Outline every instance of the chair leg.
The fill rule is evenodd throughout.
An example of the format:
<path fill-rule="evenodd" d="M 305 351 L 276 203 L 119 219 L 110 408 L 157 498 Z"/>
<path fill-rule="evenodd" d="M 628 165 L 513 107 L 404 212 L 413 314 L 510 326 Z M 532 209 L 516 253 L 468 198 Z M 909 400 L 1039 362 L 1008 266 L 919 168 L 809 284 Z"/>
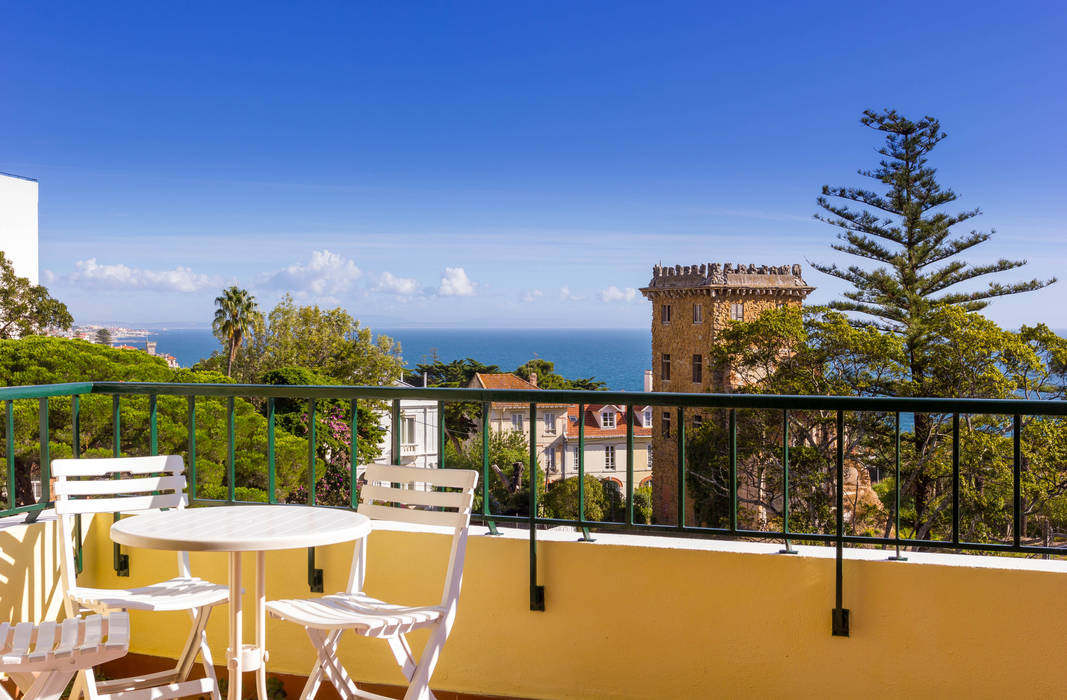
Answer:
<path fill-rule="evenodd" d="M 441 650 L 447 637 L 448 630 L 444 624 L 438 624 L 433 630 L 420 658 L 415 670 L 410 679 L 410 685 L 404 696 L 404 700 L 429 700 L 434 697 L 429 687 L 429 682 L 439 658 Z"/>
<path fill-rule="evenodd" d="M 307 631 L 317 652 L 318 658 L 318 667 L 326 678 L 335 687 L 342 698 L 352 698 L 357 696 L 359 689 L 337 659 L 337 647 L 339 639 L 343 630 L 334 630 L 328 633 L 321 630 L 308 628 Z"/>
<path fill-rule="evenodd" d="M 309 700 L 315 697 L 321 684 L 323 673 L 322 665 L 318 651 L 318 644 L 316 640 L 316 636 L 312 634 L 313 630 L 309 628 L 305 628 L 311 640 L 312 645 L 316 650 L 315 663 L 308 676 L 308 679 L 301 693 L 300 700 Z M 334 631 L 329 635 L 339 634 L 339 631 Z M 336 638 L 333 643 L 336 645 Z"/>
<path fill-rule="evenodd" d="M 24 700 L 58 700 L 65 689 L 67 684 L 74 674 L 70 672 L 52 671 L 40 674 L 34 683 L 25 693 Z"/>
<path fill-rule="evenodd" d="M 202 629 L 200 635 L 200 643 L 199 647 L 202 663 L 206 677 L 212 681 L 212 700 L 221 700 L 221 696 L 212 656 L 207 639 L 206 629 Z M 204 613 L 206 618 L 206 609 Z M 206 619 L 204 626 L 206 628 Z"/>
<path fill-rule="evenodd" d="M 399 634 L 395 636 L 386 638 L 395 658 L 403 673 L 404 677 L 410 681 L 416 667 L 414 656 L 405 636 Z"/>
<path fill-rule="evenodd" d="M 204 640 L 204 633 L 211 608 L 200 608 L 192 612 L 193 626 L 180 655 L 175 670 L 175 682 L 183 682 L 188 679 L 198 653 L 201 652 Z"/>

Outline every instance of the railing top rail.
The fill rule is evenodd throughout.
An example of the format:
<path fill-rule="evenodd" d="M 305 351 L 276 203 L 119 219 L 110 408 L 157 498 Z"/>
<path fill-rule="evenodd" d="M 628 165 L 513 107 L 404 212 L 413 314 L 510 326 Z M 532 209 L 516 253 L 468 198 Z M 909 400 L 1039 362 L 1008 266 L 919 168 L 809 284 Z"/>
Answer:
<path fill-rule="evenodd" d="M 1055 400 L 886 397 L 848 397 L 836 396 L 639 392 L 572 390 L 513 390 L 433 387 L 423 388 L 348 385 L 308 386 L 286 385 L 113 382 L 92 382 L 93 393 L 145 395 L 150 394 L 176 395 L 345 399 L 425 399 L 445 401 L 509 402 L 514 403 L 566 403 L 674 406 L 713 408 L 827 410 L 940 413 L 1010 414 L 1067 416 L 1067 401 Z"/>
<path fill-rule="evenodd" d="M 73 383 L 66 383 L 39 385 L 31 385 L 0 387 L 0 400 L 34 399 L 65 396 L 90 394 L 94 389 L 94 382 L 75 382 Z"/>

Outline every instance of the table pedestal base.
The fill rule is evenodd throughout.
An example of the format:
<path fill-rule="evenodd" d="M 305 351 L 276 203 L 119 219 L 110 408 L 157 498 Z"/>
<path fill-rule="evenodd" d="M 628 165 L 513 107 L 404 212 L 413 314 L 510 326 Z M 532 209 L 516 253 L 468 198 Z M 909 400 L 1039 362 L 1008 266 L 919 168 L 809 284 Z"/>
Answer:
<path fill-rule="evenodd" d="M 265 647 L 266 598 L 265 593 L 265 552 L 259 550 L 256 554 L 255 620 L 255 644 L 243 644 L 243 597 L 241 552 L 229 552 L 229 647 L 227 651 L 227 666 L 229 670 L 229 681 L 226 700 L 242 700 L 243 672 L 256 671 L 256 688 L 258 700 L 267 700 L 265 663 L 268 657 Z"/>

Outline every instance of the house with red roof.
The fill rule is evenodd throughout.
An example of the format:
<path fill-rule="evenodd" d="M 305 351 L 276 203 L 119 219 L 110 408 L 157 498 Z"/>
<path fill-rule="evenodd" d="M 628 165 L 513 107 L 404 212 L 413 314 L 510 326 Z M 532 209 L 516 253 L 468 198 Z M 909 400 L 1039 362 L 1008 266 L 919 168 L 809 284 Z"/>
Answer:
<path fill-rule="evenodd" d="M 605 405 L 591 404 L 584 407 L 584 412 L 579 416 L 579 406 L 573 405 L 568 409 L 566 429 L 564 435 L 564 457 L 560 463 L 560 472 L 556 478 L 568 478 L 577 476 L 579 472 L 578 454 L 583 454 L 583 468 L 586 475 L 614 481 L 625 491 L 627 470 L 627 407 L 622 405 Z M 651 482 L 652 475 L 650 453 L 652 441 L 652 410 L 650 406 L 635 406 L 633 421 L 633 479 L 635 488 Z M 579 453 L 580 441 L 583 448 Z"/>

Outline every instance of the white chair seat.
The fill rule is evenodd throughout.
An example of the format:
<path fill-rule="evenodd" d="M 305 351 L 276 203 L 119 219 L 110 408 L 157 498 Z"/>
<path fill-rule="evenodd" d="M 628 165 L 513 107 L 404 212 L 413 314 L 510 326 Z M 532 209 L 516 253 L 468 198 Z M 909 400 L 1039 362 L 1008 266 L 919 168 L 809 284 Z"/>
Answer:
<path fill-rule="evenodd" d="M 106 616 L 94 615 L 87 618 L 69 618 L 63 622 L 21 623 L 16 625 L 0 624 L 0 672 L 6 673 L 24 693 L 23 700 L 57 700 L 77 671 L 119 658 L 127 653 L 129 638 L 129 619 L 127 613 L 112 613 Z M 10 695 L 0 686 L 0 699 L 11 700 Z"/>
<path fill-rule="evenodd" d="M 198 578 L 177 577 L 166 581 L 142 587 L 126 589 L 100 589 L 84 587 L 75 587 L 70 590 L 68 595 L 85 607 L 99 611 L 119 609 L 158 611 L 179 611 L 213 606 L 228 601 L 228 586 L 211 583 Z"/>
<path fill-rule="evenodd" d="M 362 635 L 370 637 L 384 637 L 407 633 L 415 629 L 432 626 L 446 613 L 445 606 L 404 606 L 387 603 L 360 592 L 329 595 L 314 599 L 290 599 L 267 602 L 266 607 L 273 616 L 311 628 L 324 630 L 351 629 Z"/>

